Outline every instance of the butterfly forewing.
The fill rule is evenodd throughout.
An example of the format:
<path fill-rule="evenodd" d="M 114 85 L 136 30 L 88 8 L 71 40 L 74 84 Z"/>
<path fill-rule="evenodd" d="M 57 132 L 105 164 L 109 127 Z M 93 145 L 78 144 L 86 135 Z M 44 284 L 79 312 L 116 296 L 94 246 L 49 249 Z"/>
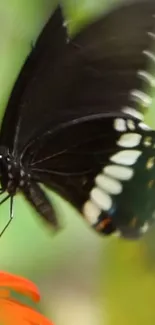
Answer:
<path fill-rule="evenodd" d="M 14 87 L 7 106 L 2 125 L 0 136 L 0 144 L 5 145 L 14 150 L 18 151 L 19 141 L 24 146 L 26 139 L 38 130 L 43 120 L 42 120 L 44 109 L 46 104 L 43 100 L 45 89 L 50 87 L 49 93 L 51 93 L 51 85 L 52 87 L 51 78 L 53 81 L 52 70 L 58 58 L 63 53 L 67 38 L 67 31 L 64 25 L 63 15 L 60 7 L 58 7 L 45 26 L 29 56 L 24 64 Z M 48 70 L 50 70 L 50 79 L 46 83 L 42 76 L 45 76 Z M 8 130 L 8 124 L 9 126 L 9 133 Z"/>
<path fill-rule="evenodd" d="M 15 105 L 12 105 L 11 100 L 6 110 L 17 114 L 16 121 L 16 131 L 18 128 L 18 133 L 16 137 L 14 131 L 14 137 L 16 150 L 22 149 L 29 140 L 37 134 L 41 133 L 43 128 L 52 128 L 60 124 L 61 121 L 68 121 L 76 118 L 107 111 L 113 112 L 120 111 L 123 106 L 130 105 L 130 91 L 133 89 L 141 89 L 142 85 L 142 81 L 137 75 L 138 70 L 145 70 L 148 65 L 148 57 L 142 52 L 150 47 L 151 39 L 146 32 L 153 30 L 154 24 L 154 20 L 151 15 L 155 10 L 155 2 L 151 1 L 129 2 L 117 8 L 83 30 L 65 46 L 66 36 L 63 26 L 63 19 L 60 10 L 56 16 L 55 28 L 51 27 L 51 34 L 45 30 L 47 37 L 43 35 L 46 40 L 45 46 L 40 46 L 41 50 L 35 50 L 39 53 L 33 62 L 33 67 L 22 92 L 18 96 L 11 95 L 12 103 L 16 99 Z M 22 83 L 22 75 L 18 83 Z M 2 134 L 6 128 L 2 126 Z M 5 134 L 0 142 L 4 142 Z M 23 70 L 27 71 L 27 66 Z M 12 110 L 12 106 L 17 108 Z"/>
<path fill-rule="evenodd" d="M 143 77 L 140 71 L 146 71 L 150 63 L 146 54 L 145 50 L 150 49 L 153 43 L 148 33 L 154 30 L 154 19 L 151 14 L 155 11 L 155 5 L 154 1 L 147 1 L 135 2 L 126 2 L 121 8 L 117 8 L 102 19 L 81 31 L 72 41 L 73 46 L 77 48 L 84 61 L 84 65 L 77 79 L 77 82 L 72 90 L 72 95 L 69 104 L 71 108 L 75 107 L 77 111 L 81 109 L 89 114 L 93 113 L 95 108 L 95 112 L 101 111 L 104 106 L 104 111 L 119 111 L 124 106 L 134 106 L 133 102 L 137 101 L 145 107 L 147 107 L 146 98 L 139 96 L 133 96 L 132 90 L 141 89 L 144 85 L 144 90 L 150 86 L 151 81 L 147 79 L 147 83 L 143 81 Z"/>

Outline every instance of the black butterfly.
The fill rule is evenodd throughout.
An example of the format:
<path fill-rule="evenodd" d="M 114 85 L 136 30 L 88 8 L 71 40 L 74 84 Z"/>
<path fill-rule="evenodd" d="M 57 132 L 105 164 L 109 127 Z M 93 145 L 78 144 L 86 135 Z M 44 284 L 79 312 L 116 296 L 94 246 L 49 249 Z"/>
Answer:
<path fill-rule="evenodd" d="M 42 183 L 56 191 L 74 205 L 92 225 L 97 231 L 107 234 L 119 229 L 123 235 L 133 237 L 145 232 L 155 215 L 155 133 L 142 122 L 143 118 L 142 110 L 134 109 L 137 104 L 145 110 L 149 105 L 152 99 L 141 89 L 146 85 L 150 87 L 154 85 L 153 76 L 147 72 L 148 63 L 155 61 L 155 56 L 150 50 L 155 22 L 151 15 L 155 12 L 155 0 L 146 0 L 126 3 L 118 7 L 82 30 L 79 34 L 69 41 L 62 16 L 61 9 L 58 8 L 43 31 L 34 49 L 24 65 L 13 90 L 3 119 L 0 136 L 0 163 L 2 192 L 9 192 L 1 204 L 10 197 L 10 219 L 2 234 L 12 219 L 13 215 L 13 199 L 18 189 L 22 192 L 24 196 L 43 218 L 52 224 L 56 228 L 60 227 L 52 204 L 38 183 Z"/>

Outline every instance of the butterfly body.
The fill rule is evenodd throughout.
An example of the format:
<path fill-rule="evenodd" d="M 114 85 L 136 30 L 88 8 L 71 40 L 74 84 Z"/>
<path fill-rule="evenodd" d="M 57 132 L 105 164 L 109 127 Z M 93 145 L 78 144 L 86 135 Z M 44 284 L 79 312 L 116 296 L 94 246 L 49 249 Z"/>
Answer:
<path fill-rule="evenodd" d="M 10 221 L 13 216 L 13 199 L 17 191 L 21 191 L 24 196 L 41 217 L 58 229 L 59 222 L 51 202 L 39 183 L 41 183 L 54 190 L 74 205 L 97 231 L 106 234 L 119 230 L 126 237 L 136 237 L 143 233 L 154 220 L 155 203 L 154 199 L 155 193 L 155 132 L 147 127 L 143 122 L 143 114 L 151 102 L 151 97 L 143 91 L 143 86 L 152 87 L 153 81 L 153 76 L 147 72 L 148 61 L 155 62 L 155 56 L 150 50 L 151 38 L 148 32 L 153 31 L 155 23 L 151 17 L 155 9 L 154 0 L 135 1 L 122 5 L 84 29 L 72 39 L 68 40 L 67 32 L 64 27 L 62 14 L 59 7 L 46 27 L 21 72 L 9 100 L 2 124 L 0 135 L 0 164 L 2 192 L 7 192 L 7 197 L 3 199 L 1 203 L 10 197 Z M 136 109 L 136 105 L 143 108 Z"/>

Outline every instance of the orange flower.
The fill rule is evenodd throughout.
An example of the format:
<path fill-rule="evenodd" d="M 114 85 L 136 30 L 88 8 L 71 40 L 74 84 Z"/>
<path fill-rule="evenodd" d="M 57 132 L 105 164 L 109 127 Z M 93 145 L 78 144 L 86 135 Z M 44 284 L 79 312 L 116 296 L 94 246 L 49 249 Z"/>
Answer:
<path fill-rule="evenodd" d="M 15 299 L 11 297 L 10 289 L 20 293 L 21 293 L 31 298 L 33 301 L 38 302 L 40 298 L 39 292 L 36 286 L 30 281 L 24 278 L 10 274 L 6 272 L 0 272 L 0 288 L 1 286 L 0 293 L 0 324 L 7 325 L 45 325 L 53 325 L 53 323 L 51 322 L 42 315 L 28 306 L 19 302 Z"/>

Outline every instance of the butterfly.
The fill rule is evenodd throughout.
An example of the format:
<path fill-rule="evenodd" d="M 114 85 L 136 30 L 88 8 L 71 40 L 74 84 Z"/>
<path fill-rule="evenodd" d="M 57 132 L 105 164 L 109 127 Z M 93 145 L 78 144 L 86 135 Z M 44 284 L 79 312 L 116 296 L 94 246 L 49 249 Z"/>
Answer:
<path fill-rule="evenodd" d="M 0 134 L 0 165 L 1 193 L 7 193 L 0 205 L 10 198 L 10 217 L 7 224 L 1 233 L 5 231 L 13 218 L 13 201 L 16 194 L 19 190 L 37 213 L 57 230 L 61 226 L 51 201 L 40 184 L 44 184 L 48 188 L 53 190 L 69 201 L 98 232 L 107 235 L 119 230 L 123 237 L 135 238 L 145 232 L 153 221 L 155 216 L 155 132 L 143 123 L 144 114 L 151 102 L 151 98 L 143 89 L 154 85 L 154 78 L 148 71 L 148 65 L 155 62 L 155 54 L 150 50 L 155 36 L 154 31 L 155 21 L 152 16 L 155 11 L 155 0 L 128 1 L 116 7 L 82 29 L 77 35 L 69 38 L 60 5 L 56 10 L 45 27 L 30 55 L 23 66 L 10 96 L 2 122 Z"/>

